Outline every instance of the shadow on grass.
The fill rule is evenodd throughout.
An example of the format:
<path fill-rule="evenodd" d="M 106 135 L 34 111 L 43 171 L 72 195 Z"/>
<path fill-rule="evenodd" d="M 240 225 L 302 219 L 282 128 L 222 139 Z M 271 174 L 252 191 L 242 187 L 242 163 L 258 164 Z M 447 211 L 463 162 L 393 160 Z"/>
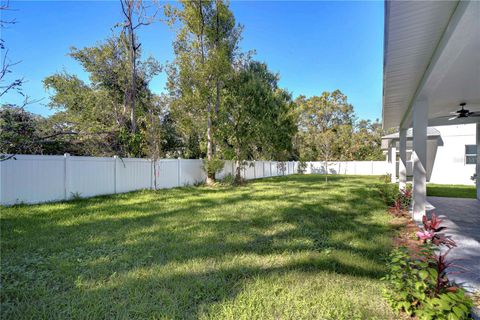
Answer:
<path fill-rule="evenodd" d="M 357 177 L 330 176 L 327 184 L 320 175 L 280 177 L 258 180 L 237 188 L 183 188 L 150 192 L 139 192 L 56 204 L 11 208 L 1 217 L 2 281 L 6 286 L 1 295 L 3 313 L 10 317 L 39 317 L 62 313 L 68 317 L 84 316 L 99 317 L 109 314 L 114 317 L 149 317 L 153 315 L 171 318 L 196 318 L 213 304 L 235 298 L 247 280 L 297 271 L 315 273 L 327 272 L 377 280 L 384 273 L 383 260 L 390 247 L 390 227 L 385 223 L 384 206 L 375 187 L 376 180 Z"/>

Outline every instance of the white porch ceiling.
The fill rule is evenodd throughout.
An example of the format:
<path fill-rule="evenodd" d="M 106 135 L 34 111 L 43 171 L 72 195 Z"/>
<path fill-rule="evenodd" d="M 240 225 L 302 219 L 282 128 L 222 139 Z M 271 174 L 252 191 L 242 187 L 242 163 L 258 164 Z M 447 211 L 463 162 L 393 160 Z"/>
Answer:
<path fill-rule="evenodd" d="M 385 6 L 385 34 L 383 100 L 382 114 L 384 128 L 401 126 L 409 127 L 411 123 L 411 106 L 416 99 L 427 99 L 429 103 L 429 125 L 456 124 L 466 122 L 480 121 L 480 118 L 468 118 L 448 122 L 446 118 L 437 119 L 441 116 L 448 116 L 449 112 L 457 110 L 459 102 L 467 102 L 467 108 L 471 111 L 480 111 L 480 2 L 476 1 L 386 1 Z"/>

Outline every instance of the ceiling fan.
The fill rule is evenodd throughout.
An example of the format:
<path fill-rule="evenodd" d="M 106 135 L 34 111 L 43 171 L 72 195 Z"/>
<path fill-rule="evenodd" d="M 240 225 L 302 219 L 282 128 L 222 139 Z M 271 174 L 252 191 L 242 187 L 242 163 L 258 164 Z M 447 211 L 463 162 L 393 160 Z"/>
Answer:
<path fill-rule="evenodd" d="M 463 108 L 467 105 L 465 104 L 467 103 L 463 102 L 458 105 L 461 107 L 461 108 L 456 111 L 452 112 L 450 112 L 450 115 L 455 115 L 447 120 L 453 120 L 461 118 L 474 117 L 479 117 L 480 115 L 480 111 L 472 112 L 471 112 L 467 109 Z"/>

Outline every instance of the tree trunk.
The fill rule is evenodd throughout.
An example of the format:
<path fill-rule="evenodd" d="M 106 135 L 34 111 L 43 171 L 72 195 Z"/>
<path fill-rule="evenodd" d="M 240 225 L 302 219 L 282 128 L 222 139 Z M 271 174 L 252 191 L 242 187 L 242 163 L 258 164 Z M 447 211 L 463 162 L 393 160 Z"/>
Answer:
<path fill-rule="evenodd" d="M 325 159 L 325 182 L 328 182 L 328 159 Z"/>
<path fill-rule="evenodd" d="M 207 108 L 207 160 L 210 161 L 213 159 L 213 150 L 212 131 L 211 110 L 211 104 L 209 101 Z M 209 172 L 207 172 L 207 178 L 206 182 L 209 186 L 215 182 L 215 173 Z"/>
<path fill-rule="evenodd" d="M 136 52 L 135 37 L 132 22 L 130 22 L 129 30 L 130 42 L 130 49 L 131 71 L 131 79 L 129 99 L 130 99 L 131 115 L 131 130 L 132 134 L 136 134 L 136 108 L 135 104 L 136 90 Z"/>
<path fill-rule="evenodd" d="M 235 181 L 237 182 L 241 182 L 242 179 L 241 174 L 241 165 L 240 154 L 240 150 L 238 147 L 235 149 L 236 157 L 236 163 L 235 161 L 236 166 Z"/>
<path fill-rule="evenodd" d="M 216 78 L 216 95 L 215 114 L 217 118 L 218 116 L 220 104 L 220 76 L 217 71 Z M 220 0 L 216 0 L 216 36 L 215 43 L 216 49 L 218 52 L 219 46 L 219 8 L 218 1 Z"/>

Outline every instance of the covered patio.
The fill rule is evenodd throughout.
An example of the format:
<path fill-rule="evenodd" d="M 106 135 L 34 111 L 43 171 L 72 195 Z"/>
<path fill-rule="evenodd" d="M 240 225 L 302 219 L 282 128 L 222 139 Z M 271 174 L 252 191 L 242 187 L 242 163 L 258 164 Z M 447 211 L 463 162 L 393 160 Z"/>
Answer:
<path fill-rule="evenodd" d="M 413 220 L 420 221 L 427 211 L 428 205 L 426 190 L 428 170 L 428 140 L 433 133 L 428 130 L 428 126 L 458 125 L 476 123 L 476 148 L 480 142 L 480 116 L 475 112 L 480 110 L 480 2 L 476 1 L 407 2 L 397 1 L 386 1 L 385 7 L 384 82 L 382 115 L 384 129 L 398 128 L 398 155 L 399 159 L 398 180 L 396 174 L 397 146 L 390 148 L 390 158 L 392 165 L 392 181 L 398 182 L 401 188 L 405 187 L 407 180 L 407 140 L 411 151 L 413 191 Z M 436 210 L 451 215 L 463 214 L 462 207 L 451 206 L 452 201 L 440 201 Z M 480 179 L 476 178 L 477 196 L 471 214 L 480 216 L 479 202 L 480 198 Z M 480 176 L 480 155 L 476 151 L 476 176 Z M 462 104 L 467 112 L 451 114 L 459 109 Z M 409 128 L 411 133 L 409 139 L 408 132 Z"/>
<path fill-rule="evenodd" d="M 443 221 L 442 225 L 446 226 L 449 234 L 457 244 L 457 248 L 449 253 L 449 258 L 459 260 L 455 263 L 465 268 L 464 270 L 455 270 L 461 272 L 453 273 L 448 276 L 457 283 L 462 285 L 471 292 L 480 291 L 480 227 L 480 201 L 473 199 L 450 198 L 442 197 L 428 197 L 428 201 L 427 210 L 433 210 Z"/>

